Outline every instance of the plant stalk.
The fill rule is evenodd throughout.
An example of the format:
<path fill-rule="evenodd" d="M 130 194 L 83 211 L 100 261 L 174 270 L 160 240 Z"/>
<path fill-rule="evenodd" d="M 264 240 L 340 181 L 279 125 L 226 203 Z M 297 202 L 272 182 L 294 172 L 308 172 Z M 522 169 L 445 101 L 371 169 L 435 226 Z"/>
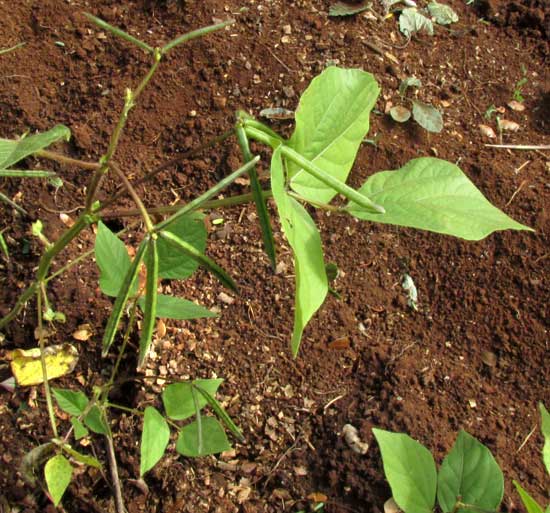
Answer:
<path fill-rule="evenodd" d="M 49 386 L 47 368 L 45 357 L 45 347 L 43 331 L 42 304 L 41 290 L 37 290 L 37 309 L 38 323 L 39 337 L 40 357 L 43 381 L 47 407 L 54 438 L 58 438 L 58 434 L 50 388 Z"/>
<path fill-rule="evenodd" d="M 40 150 L 32 154 L 36 157 L 52 160 L 65 165 L 79 167 L 85 169 L 93 170 L 97 170 L 100 166 L 100 164 L 96 162 L 92 162 L 84 161 L 78 159 L 70 158 L 52 151 L 46 150 Z"/>

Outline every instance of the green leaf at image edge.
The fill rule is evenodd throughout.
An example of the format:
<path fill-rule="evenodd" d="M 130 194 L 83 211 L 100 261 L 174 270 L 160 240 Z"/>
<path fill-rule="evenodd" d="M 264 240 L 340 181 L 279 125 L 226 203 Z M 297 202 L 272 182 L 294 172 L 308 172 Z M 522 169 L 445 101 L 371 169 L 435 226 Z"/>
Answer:
<path fill-rule="evenodd" d="M 72 467 L 69 461 L 62 455 L 58 454 L 47 461 L 44 468 L 44 473 L 48 491 L 55 506 L 57 506 L 71 481 L 72 475 Z"/>
<path fill-rule="evenodd" d="M 444 513 L 455 511 L 456 498 L 460 496 L 463 503 L 475 506 L 485 510 L 496 511 L 502 500 L 504 492 L 504 478 L 499 466 L 489 450 L 476 439 L 464 431 L 460 431 L 453 447 L 442 463 L 438 477 L 438 486 L 437 495 L 439 504 Z M 469 513 L 469 510 L 459 508 L 458 513 Z"/>
<path fill-rule="evenodd" d="M 399 170 L 378 172 L 368 178 L 366 182 L 359 190 L 373 201 L 384 206 L 386 212 L 382 214 L 375 214 L 362 208 L 351 202 L 347 205 L 350 214 L 360 219 L 432 231 L 470 240 L 480 240 L 495 231 L 508 229 L 533 231 L 532 229 L 515 221 L 491 204 L 460 169 L 452 163 L 437 158 L 423 157 L 410 161 Z"/>
<path fill-rule="evenodd" d="M 63 139 L 68 141 L 71 134 L 69 128 L 63 125 L 58 125 L 45 132 L 33 135 L 27 136 L 19 140 L 0 139 L 0 169 L 4 169 L 31 155 L 36 152 L 49 146 L 55 142 Z"/>
<path fill-rule="evenodd" d="M 400 509 L 407 513 L 432 513 L 435 503 L 437 480 L 437 475 L 435 463 L 431 454 L 426 448 L 406 434 L 389 432 L 379 429 L 372 430 L 380 448 L 385 475 L 391 488 L 393 497 Z"/>
<path fill-rule="evenodd" d="M 198 452 L 197 442 L 198 438 L 198 423 L 195 421 L 183 427 L 180 431 L 176 445 L 177 452 L 188 457 L 197 457 L 220 453 L 231 448 L 224 430 L 221 424 L 214 417 L 201 416 L 202 438 L 202 451 Z"/>
<path fill-rule="evenodd" d="M 544 438 L 544 444 L 542 452 L 542 457 L 547 471 L 550 475 L 550 415 L 541 401 L 539 404 L 539 408 L 541 416 L 541 431 Z"/>
<path fill-rule="evenodd" d="M 170 432 L 167 422 L 161 414 L 153 407 L 146 407 L 144 414 L 143 428 L 140 447 L 140 476 L 142 477 L 148 471 L 153 468 L 162 457 L 168 444 Z"/>
<path fill-rule="evenodd" d="M 271 164 L 271 176 L 273 197 L 277 207 L 283 231 L 293 251 L 295 271 L 295 298 L 294 325 L 291 346 L 293 356 L 297 355 L 300 345 L 303 331 L 308 322 L 323 303 L 328 291 L 328 285 L 320 234 L 315 224 L 304 207 L 285 192 L 285 176 L 280 146 L 273 152 Z"/>
<path fill-rule="evenodd" d="M 545 513 L 542 508 L 523 488 L 518 482 L 514 480 L 513 483 L 528 513 Z"/>

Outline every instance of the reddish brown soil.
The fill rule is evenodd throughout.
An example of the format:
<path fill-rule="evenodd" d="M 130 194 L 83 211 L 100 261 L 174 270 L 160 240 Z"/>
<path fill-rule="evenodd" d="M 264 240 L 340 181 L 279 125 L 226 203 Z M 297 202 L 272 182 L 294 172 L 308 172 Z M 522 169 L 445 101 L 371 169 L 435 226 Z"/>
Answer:
<path fill-rule="evenodd" d="M 517 133 L 503 135 L 506 143 L 550 144 L 550 84 L 548 66 L 550 8 L 545 1 L 481 1 L 478 12 L 461 0 L 448 0 L 461 19 L 450 31 L 439 28 L 433 38 L 414 40 L 404 48 L 394 18 L 378 23 L 361 16 L 336 20 L 327 18 L 328 4 L 320 0 L 250 2 L 233 27 L 178 49 L 167 60 L 133 112 L 116 158 L 132 179 L 231 126 L 235 109 L 242 108 L 256 115 L 262 107 L 295 107 L 301 90 L 330 62 L 374 72 L 383 89 L 377 108 L 383 113 L 388 101 L 397 102 L 400 77 L 414 74 L 422 80 L 421 99 L 434 103 L 444 111 L 445 130 L 432 135 L 413 125 L 397 126 L 382 114 L 373 115 L 369 138 L 379 134 L 378 146 L 363 145 L 350 181 L 356 187 L 377 170 L 398 168 L 414 156 L 434 154 L 458 164 L 492 202 L 537 232 L 499 232 L 478 243 L 317 213 L 327 257 L 343 271 L 335 284 L 343 299 L 330 298 L 307 330 L 299 358 L 292 361 L 288 347 L 292 318 L 292 267 L 288 247 L 276 230 L 286 271 L 273 276 L 263 253 L 253 207 L 247 206 L 216 212 L 225 218 L 224 230 L 213 226 L 208 251 L 238 279 L 241 293 L 230 306 L 219 300 L 220 285 L 202 270 L 186 282 L 164 282 L 173 292 L 223 310 L 218 321 L 168 322 L 167 336 L 157 342 L 148 373 L 176 380 L 216 375 L 225 378 L 221 397 L 246 434 L 246 444 L 236 444 L 234 453 L 194 461 L 178 458 L 171 446 L 167 457 L 147 476 L 148 494 L 134 484 L 139 475 L 140 418 L 113 413 L 113 427 L 125 500 L 130 512 L 295 512 L 308 506 L 307 496 L 315 491 L 328 496 L 326 512 L 379 511 L 390 494 L 370 428 L 375 427 L 407 432 L 430 448 L 440 462 L 462 427 L 488 445 L 505 471 L 506 489 L 503 511 L 520 509 L 510 481 L 518 478 L 537 500 L 548 503 L 548 480 L 540 460 L 541 439 L 538 429 L 525 441 L 537 423 L 537 401 L 550 402 L 548 359 L 550 194 L 548 152 L 487 149 L 477 127 L 489 106 L 505 107 L 526 68 L 525 111 L 504 113 L 522 127 Z M 25 41 L 26 47 L 0 57 L 0 137 L 10 137 L 64 123 L 74 132 L 70 143 L 57 149 L 78 158 L 94 160 L 101 156 L 120 109 L 124 88 L 137 82 L 148 64 L 142 52 L 90 25 L 80 13 L 84 8 L 156 46 L 179 34 L 237 13 L 243 2 L 210 0 L 181 2 L 98 1 L 87 7 L 83 3 L 46 0 L 39 2 L 0 2 L 0 49 Z M 53 210 L 69 210 L 82 205 L 88 172 L 54 165 L 67 184 L 57 193 L 44 182 L 1 181 L 1 190 L 30 212 L 26 219 L 0 203 L 0 225 L 11 249 L 10 261 L 0 260 L 0 313 L 6 313 L 32 277 L 42 249 L 29 233 L 31 219 L 42 219 L 52 240 L 65 228 Z M 52 437 L 40 387 L 0 393 L 0 506 L 27 512 L 52 510 L 41 491 L 24 484 L 18 465 L 25 452 Z M 68 317 L 51 342 L 67 342 L 78 324 L 90 322 L 95 336 L 78 345 L 81 355 L 75 374 L 57 381 L 57 385 L 88 390 L 103 380 L 112 360 L 100 359 L 100 340 L 112 302 L 98 291 L 96 264 L 87 259 L 50 286 L 51 299 Z M 163 172 L 153 184 L 140 189 L 148 206 L 190 199 L 239 165 L 240 158 L 233 141 Z M 100 472 L 80 469 L 63 502 L 67 512 L 114 511 L 112 488 Z M 133 379 L 113 392 L 113 400 L 135 407 L 157 404 L 161 381 L 136 376 L 133 357 L 124 364 L 123 375 Z M 2 350 L 34 346 L 35 305 L 31 303 L 6 330 Z M 371 447 L 364 457 L 352 452 L 340 436 L 345 423 L 354 424 Z M 406 270 L 419 288 L 420 312 L 410 311 L 399 283 Z M 95 235 L 90 230 L 64 253 L 57 266 L 92 247 Z M 104 441 L 94 438 L 87 448 L 105 462 Z M 487 351 L 497 356 L 495 367 L 482 363 Z M 395 56 L 395 62 L 373 50 L 372 44 Z M 116 190 L 116 181 L 105 182 L 106 193 Z M 52 163 L 33 161 L 30 165 L 52 167 Z M 244 192 L 246 187 L 234 186 L 230 193 Z M 117 208 L 133 206 L 126 198 Z"/>

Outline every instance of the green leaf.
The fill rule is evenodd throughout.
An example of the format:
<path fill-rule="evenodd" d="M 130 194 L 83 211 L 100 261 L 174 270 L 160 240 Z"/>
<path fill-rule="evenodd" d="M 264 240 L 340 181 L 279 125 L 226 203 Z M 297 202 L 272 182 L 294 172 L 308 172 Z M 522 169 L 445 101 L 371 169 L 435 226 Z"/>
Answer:
<path fill-rule="evenodd" d="M 48 490 L 49 493 L 55 506 L 59 504 L 64 493 L 70 483 L 72 476 L 72 467 L 69 461 L 62 455 L 58 454 L 47 461 L 44 470 L 45 478 Z"/>
<path fill-rule="evenodd" d="M 178 438 L 176 445 L 177 452 L 188 457 L 199 457 L 223 452 L 231 448 L 229 442 L 222 426 L 215 418 L 211 417 L 201 416 L 202 438 L 202 449 L 199 453 L 198 446 L 198 425 L 197 421 L 192 422 L 181 429 Z"/>
<path fill-rule="evenodd" d="M 416 122 L 425 129 L 430 132 L 439 133 L 443 128 L 443 121 L 441 113 L 436 108 L 431 105 L 414 100 L 412 100 L 413 106 L 412 115 Z"/>
<path fill-rule="evenodd" d="M 202 318 L 210 318 L 217 317 L 217 315 L 206 308 L 191 301 L 183 299 L 178 297 L 159 294 L 157 300 L 156 316 L 159 318 L 163 318 L 181 320 L 186 320 Z M 138 301 L 138 305 L 143 309 L 145 304 L 144 298 L 140 298 Z"/>
<path fill-rule="evenodd" d="M 101 463 L 94 457 L 87 455 L 82 454 L 74 449 L 68 444 L 62 444 L 62 449 L 76 461 L 89 466 L 99 469 L 103 468 L 102 467 Z"/>
<path fill-rule="evenodd" d="M 514 480 L 513 483 L 528 513 L 544 513 L 543 509 L 528 493 L 518 482 Z"/>
<path fill-rule="evenodd" d="M 53 394 L 60 408 L 71 415 L 78 416 L 83 413 L 89 401 L 85 394 L 79 390 L 77 392 L 67 389 L 52 388 Z"/>
<path fill-rule="evenodd" d="M 109 296 L 113 297 L 117 296 L 126 274 L 131 265 L 131 261 L 124 243 L 103 223 L 99 221 L 95 244 L 94 248 L 96 261 L 100 271 L 99 285 L 103 293 Z M 136 292 L 137 287 L 136 285 L 132 293 Z"/>
<path fill-rule="evenodd" d="M 489 450 L 480 442 L 464 431 L 460 431 L 453 447 L 442 463 L 438 478 L 438 490 L 437 494 L 439 504 L 444 513 L 453 512 L 458 496 L 463 503 L 473 505 L 485 510 L 496 510 L 502 501 L 504 490 L 504 481 L 502 471 Z M 459 509 L 460 513 L 467 513 L 466 509 Z"/>
<path fill-rule="evenodd" d="M 80 420 L 76 417 L 72 417 L 71 416 L 70 421 L 73 427 L 74 434 L 75 440 L 79 440 L 89 434 L 88 430 Z"/>
<path fill-rule="evenodd" d="M 541 431 L 543 435 L 544 439 L 544 444 L 542 452 L 542 458 L 548 473 L 550 474 L 550 414 L 546 409 L 542 402 L 539 403 L 539 408 L 541 415 Z"/>
<path fill-rule="evenodd" d="M 32 154 L 62 139 L 66 140 L 70 140 L 70 131 L 65 125 L 56 125 L 55 127 L 46 132 L 25 137 L 19 140 L 0 139 L 0 169 L 4 169 L 14 164 Z"/>
<path fill-rule="evenodd" d="M 198 267 L 198 262 L 191 257 L 183 254 L 166 241 L 159 237 L 157 243 L 159 262 L 159 276 L 168 279 L 185 279 L 192 275 Z M 174 222 L 167 225 L 165 229 L 195 247 L 199 252 L 204 253 L 206 249 L 207 235 L 207 231 L 204 222 L 204 215 L 199 213 L 194 213 L 177 218 Z"/>
<path fill-rule="evenodd" d="M 167 416 L 174 420 L 185 420 L 195 414 L 195 406 L 193 398 L 191 381 L 190 382 L 176 383 L 167 386 L 162 394 L 163 403 Z M 192 381 L 196 386 L 208 392 L 211 396 L 215 396 L 216 392 L 223 380 L 224 379 L 201 379 Z M 201 395 L 197 396 L 199 408 L 206 406 L 207 400 Z"/>
<path fill-rule="evenodd" d="M 393 497 L 399 507 L 406 513 L 432 513 L 435 503 L 437 476 L 435 462 L 430 452 L 422 445 L 405 434 L 390 432 L 378 429 L 372 429 L 380 448 L 385 475 L 390 485 Z"/>
<path fill-rule="evenodd" d="M 153 407 L 146 407 L 144 414 L 144 419 L 140 450 L 141 457 L 140 462 L 140 474 L 141 478 L 147 472 L 155 466 L 158 461 L 162 458 L 169 441 L 170 431 L 167 423 L 163 416 Z"/>
<path fill-rule="evenodd" d="M 139 346 L 138 369 L 142 368 L 149 350 L 155 325 L 158 293 L 158 255 L 156 243 L 156 239 L 151 237 L 147 244 L 146 265 L 147 271 L 145 297 L 144 308 L 143 307 L 144 317 L 142 326 Z"/>
<path fill-rule="evenodd" d="M 382 214 L 374 214 L 358 207 L 352 203 L 347 205 L 352 215 L 361 219 L 427 230 L 463 238 L 469 240 L 480 240 L 496 230 L 512 229 L 519 230 L 532 230 L 518 223 L 489 203 L 481 193 L 459 168 L 453 164 L 436 158 L 425 157 L 412 160 L 400 169 L 395 171 L 384 171 L 371 175 L 359 191 L 378 203 L 384 205 L 386 212 Z"/>
<path fill-rule="evenodd" d="M 410 119 L 411 115 L 411 111 L 405 107 L 400 105 L 398 105 L 391 108 L 389 113 L 390 113 L 391 118 L 395 121 L 400 123 L 404 123 Z"/>
<path fill-rule="evenodd" d="M 401 32 L 408 38 L 417 33 L 422 32 L 431 36 L 434 32 L 433 28 L 433 24 L 431 20 L 422 14 L 418 12 L 416 8 L 412 7 L 403 9 L 399 18 L 399 27 Z"/>
<path fill-rule="evenodd" d="M 96 405 L 94 405 L 85 417 L 84 420 L 85 425 L 92 431 L 98 434 L 109 435 L 110 431 L 103 414 L 101 409 Z"/>
<path fill-rule="evenodd" d="M 285 176 L 280 146 L 273 153 L 271 164 L 271 176 L 273 197 L 276 203 L 283 231 L 293 250 L 295 270 L 295 298 L 294 327 L 291 343 L 292 355 L 297 356 L 303 331 L 308 322 L 323 303 L 328 290 L 328 286 L 321 241 L 319 233 L 315 224 L 303 206 L 285 192 Z"/>
<path fill-rule="evenodd" d="M 244 437 L 241 432 L 221 405 L 208 391 L 201 387 L 195 384 L 194 386 L 197 391 L 202 395 L 218 417 L 226 426 L 238 440 L 242 442 L 244 441 Z"/>
<path fill-rule="evenodd" d="M 8 247 L 2 232 L 0 232 L 0 248 L 4 254 L 7 260 L 9 261 L 10 258 L 9 251 Z"/>
<path fill-rule="evenodd" d="M 358 149 L 369 129 L 369 117 L 380 91 L 377 83 L 372 74 L 356 69 L 343 69 L 335 67 L 329 67 L 313 80 L 301 97 L 296 114 L 296 128 L 289 142 L 290 147 L 341 182 L 345 182 L 355 159 Z M 308 200 L 327 203 L 337 194 L 335 190 L 311 176 L 294 163 L 289 168 L 292 189 Z"/>
<path fill-rule="evenodd" d="M 225 286 L 236 292 L 237 288 L 235 283 L 225 270 L 220 267 L 217 263 L 203 253 L 199 251 L 193 246 L 170 232 L 161 230 L 160 235 L 162 237 L 172 245 L 184 255 L 192 258 L 205 267 L 210 272 Z"/>
<path fill-rule="evenodd" d="M 368 2 L 364 1 L 357 5 L 351 5 L 344 2 L 338 1 L 330 6 L 329 11 L 329 16 L 334 17 L 347 16 L 357 14 L 362 12 L 372 7 L 372 2 Z"/>
<path fill-rule="evenodd" d="M 106 356 L 113 341 L 126 305 L 134 287 L 134 283 L 139 272 L 139 268 L 147 246 L 146 242 L 142 241 L 140 245 L 133 261 L 125 274 L 123 281 L 121 285 L 105 330 L 102 343 L 102 355 Z"/>
<path fill-rule="evenodd" d="M 408 77 L 401 81 L 400 85 L 398 90 L 401 97 L 404 97 L 408 88 L 413 87 L 420 88 L 422 85 L 421 81 L 417 78 L 413 76 L 409 77 Z"/>
<path fill-rule="evenodd" d="M 446 25 L 458 22 L 459 18 L 455 12 L 450 6 L 443 4 L 438 3 L 438 2 L 434 0 L 429 3 L 427 7 L 430 14 L 435 20 L 438 24 L 442 25 Z"/>

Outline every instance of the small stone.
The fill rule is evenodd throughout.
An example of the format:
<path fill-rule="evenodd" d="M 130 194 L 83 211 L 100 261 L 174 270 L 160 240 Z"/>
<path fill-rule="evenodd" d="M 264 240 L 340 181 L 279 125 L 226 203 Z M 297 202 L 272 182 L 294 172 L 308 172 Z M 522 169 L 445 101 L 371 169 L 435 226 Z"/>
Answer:
<path fill-rule="evenodd" d="M 230 305 L 234 303 L 235 301 L 235 299 L 226 293 L 224 292 L 220 292 L 217 299 L 224 303 Z"/>
<path fill-rule="evenodd" d="M 292 28 L 290 24 L 283 26 L 283 33 L 288 35 L 292 33 Z"/>
<path fill-rule="evenodd" d="M 227 103 L 227 98 L 222 96 L 217 96 L 213 98 L 213 103 L 216 108 L 222 109 L 226 107 Z"/>
<path fill-rule="evenodd" d="M 281 43 L 285 44 L 289 44 L 291 40 L 289 36 L 287 35 L 286 35 L 281 38 Z"/>

